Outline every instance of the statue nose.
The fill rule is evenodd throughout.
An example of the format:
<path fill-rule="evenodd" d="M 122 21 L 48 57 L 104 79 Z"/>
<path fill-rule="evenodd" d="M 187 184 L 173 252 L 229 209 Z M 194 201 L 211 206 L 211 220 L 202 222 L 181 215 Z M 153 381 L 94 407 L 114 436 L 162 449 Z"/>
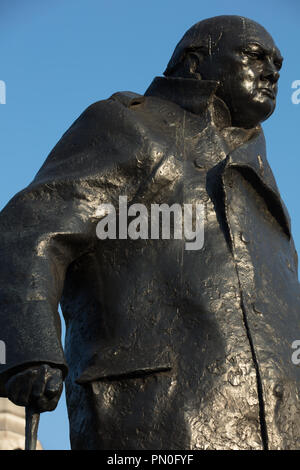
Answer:
<path fill-rule="evenodd" d="M 273 71 L 275 72 L 270 73 L 265 76 L 265 78 L 269 79 L 272 83 L 277 83 L 280 75 L 277 71 Z"/>
<path fill-rule="evenodd" d="M 276 67 L 273 63 L 269 62 L 264 69 L 263 73 L 262 74 L 262 79 L 267 80 L 268 80 L 273 84 L 277 83 L 280 76 L 280 75 Z"/>

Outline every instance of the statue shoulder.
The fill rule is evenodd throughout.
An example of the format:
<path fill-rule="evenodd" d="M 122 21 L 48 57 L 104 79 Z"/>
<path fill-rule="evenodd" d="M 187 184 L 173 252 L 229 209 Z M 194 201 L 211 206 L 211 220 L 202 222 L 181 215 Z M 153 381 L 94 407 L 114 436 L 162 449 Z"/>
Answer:
<path fill-rule="evenodd" d="M 121 121 L 130 121 L 131 113 L 128 113 L 129 108 L 141 103 L 145 100 L 145 96 L 130 92 L 117 92 L 107 99 L 98 101 L 93 103 L 86 108 L 73 123 L 64 136 L 72 132 L 81 132 L 85 129 L 89 130 L 89 134 L 94 128 L 97 132 L 100 126 L 103 129 L 111 129 L 119 126 Z"/>
<path fill-rule="evenodd" d="M 131 155 L 135 152 L 139 134 L 136 128 L 136 120 L 134 114 L 127 109 L 139 100 L 145 98 L 141 95 L 129 92 L 120 92 L 114 94 L 108 99 L 95 102 L 87 107 L 62 136 L 49 155 L 34 179 L 34 184 L 39 183 L 53 177 L 57 180 L 59 175 L 65 175 L 65 169 L 68 164 L 68 174 L 83 174 L 97 162 L 97 165 L 108 160 L 113 161 L 125 145 Z M 137 138 L 131 139 L 132 134 Z"/>
<path fill-rule="evenodd" d="M 133 92 L 127 91 L 120 92 L 116 92 L 107 99 L 98 101 L 88 106 L 81 116 L 88 117 L 96 117 L 103 114 L 105 112 L 111 112 L 116 109 L 122 107 L 129 108 L 136 105 L 143 103 L 146 99 L 144 95 L 141 95 Z"/>

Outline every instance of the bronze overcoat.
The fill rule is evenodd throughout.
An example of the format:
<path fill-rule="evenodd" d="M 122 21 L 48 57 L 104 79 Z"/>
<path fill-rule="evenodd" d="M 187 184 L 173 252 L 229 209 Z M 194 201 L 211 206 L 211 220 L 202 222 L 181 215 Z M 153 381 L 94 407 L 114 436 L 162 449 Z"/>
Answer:
<path fill-rule="evenodd" d="M 14 197 L 2 211 L 0 219 L 1 289 L 0 294 L 1 338 L 7 345 L 7 364 L 0 366 L 2 396 L 7 377 L 27 365 L 45 362 L 60 367 L 67 374 L 66 385 L 72 449 L 298 449 L 300 445 L 300 369 L 292 361 L 292 342 L 300 337 L 300 293 L 297 272 L 297 257 L 291 235 L 290 220 L 266 158 L 264 137 L 260 126 L 250 130 L 232 128 L 228 108 L 215 95 L 217 82 L 157 77 L 143 96 L 128 92 L 120 93 L 90 106 L 61 138 L 30 185 Z M 204 203 L 204 245 L 200 250 L 186 251 L 184 239 L 158 240 L 99 240 L 96 235 L 100 203 L 110 203 L 117 207 L 120 195 L 128 196 L 128 204 Z M 66 323 L 65 354 L 60 343 L 59 300 Z"/>

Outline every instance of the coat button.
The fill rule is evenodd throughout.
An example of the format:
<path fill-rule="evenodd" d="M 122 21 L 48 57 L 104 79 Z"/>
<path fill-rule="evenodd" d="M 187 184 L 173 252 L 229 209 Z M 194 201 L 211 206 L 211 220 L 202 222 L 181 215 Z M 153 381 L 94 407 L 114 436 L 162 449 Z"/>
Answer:
<path fill-rule="evenodd" d="M 240 235 L 241 240 L 246 244 L 250 243 L 250 239 L 248 235 L 243 232 Z"/>
<path fill-rule="evenodd" d="M 196 159 L 195 157 L 194 164 L 198 169 L 204 169 L 204 168 L 201 157 L 197 157 Z"/>
<path fill-rule="evenodd" d="M 263 315 L 263 313 L 261 307 L 260 308 L 258 304 L 253 304 L 252 307 L 253 307 L 253 311 L 257 314 L 259 315 Z"/>
<path fill-rule="evenodd" d="M 284 389 L 282 384 L 277 383 L 274 387 L 273 392 L 274 396 L 278 398 L 283 398 L 284 393 Z"/>

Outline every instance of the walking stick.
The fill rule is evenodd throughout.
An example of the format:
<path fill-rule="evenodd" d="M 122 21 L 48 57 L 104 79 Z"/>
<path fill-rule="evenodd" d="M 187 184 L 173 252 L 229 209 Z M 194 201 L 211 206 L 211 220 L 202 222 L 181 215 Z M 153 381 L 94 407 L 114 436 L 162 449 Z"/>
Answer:
<path fill-rule="evenodd" d="M 32 407 L 28 406 L 27 408 L 26 406 L 26 416 L 25 439 L 25 450 L 36 450 L 37 436 L 40 414 L 36 412 L 35 411 Z"/>

